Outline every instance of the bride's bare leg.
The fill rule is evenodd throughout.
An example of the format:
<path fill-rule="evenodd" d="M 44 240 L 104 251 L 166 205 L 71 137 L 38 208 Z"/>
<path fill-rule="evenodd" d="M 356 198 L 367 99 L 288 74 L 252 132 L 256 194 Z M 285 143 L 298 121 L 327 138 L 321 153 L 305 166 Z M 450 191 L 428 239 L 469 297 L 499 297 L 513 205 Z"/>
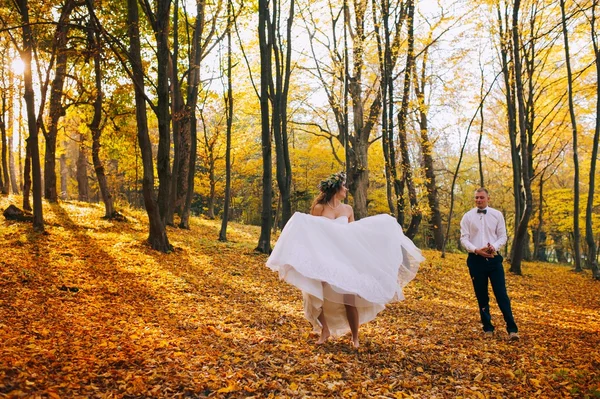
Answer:
<path fill-rule="evenodd" d="M 318 319 L 322 326 L 321 336 L 317 342 L 317 344 L 322 344 L 326 342 L 330 335 L 330 332 L 325 318 L 324 311 L 322 308 L 321 313 L 318 317 Z"/>
<path fill-rule="evenodd" d="M 359 346 L 358 332 L 359 324 L 358 310 L 354 305 L 354 296 L 348 295 L 344 296 L 345 301 L 345 305 L 346 313 L 352 335 L 352 340 L 354 348 L 358 348 Z"/>

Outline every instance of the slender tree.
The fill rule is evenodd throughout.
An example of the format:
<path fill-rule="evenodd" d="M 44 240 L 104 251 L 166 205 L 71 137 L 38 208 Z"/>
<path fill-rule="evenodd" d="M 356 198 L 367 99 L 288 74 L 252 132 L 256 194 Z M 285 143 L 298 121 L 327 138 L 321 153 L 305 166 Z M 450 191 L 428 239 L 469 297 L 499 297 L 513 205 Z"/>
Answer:
<path fill-rule="evenodd" d="M 426 178 L 425 185 L 427 192 L 427 198 L 431 214 L 429 223 L 433 240 L 433 246 L 438 250 L 442 250 L 444 238 L 442 228 L 442 217 L 439 204 L 438 189 L 436 181 L 436 176 L 434 168 L 434 148 L 429 136 L 427 106 L 425 102 L 425 91 L 427 83 L 426 75 L 426 71 L 428 59 L 428 46 L 422 54 L 421 70 L 420 79 L 416 63 L 413 63 L 414 73 L 413 71 L 414 87 L 417 100 L 418 114 L 418 121 L 420 130 L 422 158 L 422 165 Z M 428 42 L 431 42 L 432 37 L 432 33 L 430 30 Z"/>
<path fill-rule="evenodd" d="M 413 176 L 411 161 L 408 149 L 407 120 L 412 79 L 411 75 L 414 71 L 414 64 L 415 60 L 414 51 L 414 0 L 407 0 L 407 37 L 408 45 L 406 63 L 404 74 L 403 90 L 401 107 L 398 113 L 398 134 L 401 157 L 402 183 L 399 192 L 399 206 L 397 218 L 400 224 L 403 225 L 405 204 L 404 193 L 404 187 L 406 186 L 408 193 L 408 201 L 410 205 L 411 219 L 406 232 L 407 237 L 412 239 L 416 234 L 422 218 L 422 211 L 419 206 L 416 189 Z"/>
<path fill-rule="evenodd" d="M 0 129 L 1 141 L 0 145 L 1 149 L 0 180 L 0 189 L 3 194 L 9 194 L 10 190 L 10 180 L 9 176 L 7 155 L 8 151 L 6 115 L 10 113 L 7 106 L 7 97 L 6 99 L 7 90 L 3 90 L 1 98 L 1 102 Z"/>
<path fill-rule="evenodd" d="M 395 6 L 397 13 L 392 13 L 393 9 L 389 0 L 382 0 L 378 2 L 373 0 L 373 8 L 374 24 L 378 47 L 381 81 L 382 105 L 381 119 L 382 131 L 382 146 L 385 164 L 386 186 L 387 199 L 391 214 L 398 215 L 398 211 L 401 207 L 399 203 L 400 197 L 399 192 L 402 183 L 398 178 L 396 162 L 396 151 L 394 135 L 394 68 L 398 59 L 400 34 L 406 13 L 405 4 L 401 2 Z M 379 5 L 381 17 L 381 21 L 377 20 L 377 5 Z M 394 195 L 397 199 L 394 204 Z M 383 26 L 383 33 L 380 31 Z"/>
<path fill-rule="evenodd" d="M 102 51 L 101 34 L 91 22 L 89 28 L 91 31 L 87 39 L 92 43 L 88 43 L 88 48 L 90 49 L 94 64 L 95 90 L 95 97 L 93 105 L 94 113 L 91 121 L 88 125 L 92 134 L 92 157 L 94 168 L 101 194 L 105 207 L 105 218 L 115 218 L 117 214 L 114 208 L 113 198 L 108 186 L 104 165 L 100 157 L 100 151 L 101 145 L 100 140 L 102 133 L 101 123 L 102 117 L 103 94 L 101 61 L 102 57 Z"/>
<path fill-rule="evenodd" d="M 179 228 L 189 228 L 189 217 L 194 191 L 194 180 L 196 169 L 197 147 L 197 123 L 196 110 L 198 106 L 198 95 L 200 87 L 200 65 L 202 61 L 210 52 L 213 46 L 222 39 L 217 30 L 217 23 L 220 18 L 223 1 L 218 0 L 212 10 L 212 19 L 207 19 L 207 12 L 206 8 L 209 3 L 204 1 L 196 1 L 196 17 L 193 26 L 193 32 L 188 54 L 188 68 L 182 71 L 182 76 L 187 76 L 187 84 L 183 87 L 179 83 L 177 62 L 179 58 L 178 19 L 178 7 L 175 7 L 173 37 L 173 53 L 171 59 L 171 72 L 173 115 L 174 158 L 172 171 L 171 198 L 169 212 L 167 219 L 169 223 L 173 223 L 173 214 L 176 210 L 180 216 Z M 186 19 L 185 29 L 191 25 Z"/>
<path fill-rule="evenodd" d="M 514 75 L 518 108 L 518 122 L 520 142 L 520 162 L 521 166 L 522 182 L 525 198 L 525 205 L 520 219 L 518 222 L 515 236 L 513 240 L 513 256 L 511 260 L 511 264 L 510 271 L 518 275 L 522 275 L 521 265 L 523 257 L 523 253 L 522 248 L 528 245 L 528 226 L 532 211 L 532 195 L 530 173 L 531 168 L 530 161 L 530 145 L 528 140 L 526 120 L 525 97 L 523 83 L 521 57 L 520 51 L 519 16 L 521 1 L 515 0 L 513 7 L 512 20 L 513 60 Z"/>
<path fill-rule="evenodd" d="M 68 56 L 69 52 L 67 48 L 71 14 L 76 6 L 75 0 L 67 0 L 62 7 L 60 15 L 54 36 L 52 51 L 56 58 L 55 63 L 54 77 L 51 85 L 49 109 L 49 120 L 47 130 L 43 130 L 46 146 L 44 162 L 44 195 L 47 200 L 51 202 L 58 202 L 56 170 L 56 143 L 58 131 L 58 124 L 60 119 L 64 113 L 64 108 L 62 103 L 64 95 L 63 90 L 66 76 Z"/>
<path fill-rule="evenodd" d="M 76 174 L 77 181 L 78 185 L 78 200 L 86 202 L 90 201 L 90 190 L 88 178 L 88 161 L 87 148 L 84 135 L 80 133 L 79 137 L 78 148 L 78 156 L 76 164 L 77 169 Z"/>
<path fill-rule="evenodd" d="M 154 30 L 157 46 L 156 54 L 157 68 L 157 105 L 155 109 L 158 123 L 159 140 L 157 154 L 157 172 L 159 181 L 158 196 L 158 205 L 162 223 L 166 224 L 169 204 L 170 182 L 171 177 L 170 158 L 170 131 L 171 117 L 170 108 L 169 75 L 170 52 L 169 47 L 170 17 L 171 0 L 156 0 L 156 13 L 153 12 L 149 0 L 144 0 L 141 4 Z"/>
<path fill-rule="evenodd" d="M 363 77 L 365 70 L 365 50 L 367 34 L 365 29 L 367 2 L 354 2 L 354 20 L 350 23 L 350 18 L 346 18 L 345 24 L 353 41 L 351 50 L 352 54 L 352 67 L 346 76 L 350 101 L 352 108 L 352 132 L 348 137 L 349 149 L 346 154 L 346 160 L 349 172 L 347 178 L 348 187 L 354 201 L 354 211 L 356 219 L 364 218 L 368 215 L 367 202 L 367 194 L 369 183 L 368 150 L 371 143 L 370 138 L 372 132 L 375 127 L 381 111 L 381 90 L 379 84 L 373 88 L 375 93 L 371 105 L 367 106 L 364 90 L 365 84 Z M 349 13 L 346 8 L 344 14 Z"/>
<path fill-rule="evenodd" d="M 232 50 L 231 29 L 233 25 L 233 5 L 231 0 L 228 0 L 227 16 L 228 14 L 227 37 L 227 92 L 225 96 L 226 114 L 227 124 L 225 161 L 226 175 L 222 222 L 219 237 L 219 241 L 227 241 L 227 228 L 229 217 L 231 194 L 231 141 L 233 118 L 233 103 L 232 64 Z"/>
<path fill-rule="evenodd" d="M 499 43 L 500 59 L 503 79 L 507 118 L 507 131 L 509 138 L 511 158 L 512 183 L 514 194 L 514 215 L 515 220 L 520 220 L 522 212 L 521 189 L 521 168 L 519 150 L 517 138 L 516 109 L 513 72 L 510 61 L 513 46 L 509 25 L 508 4 L 503 11 L 498 1 L 497 6 L 498 37 Z M 515 234 L 518 225 L 519 224 L 515 223 Z M 514 252 L 514 245 L 512 249 Z"/>
<path fill-rule="evenodd" d="M 143 177 L 142 186 L 144 203 L 149 219 L 149 236 L 148 241 L 152 248 L 166 253 L 172 249 L 167 237 L 165 226 L 162 220 L 154 193 L 154 170 L 152 154 L 152 147 L 148 131 L 148 124 L 146 106 L 146 96 L 144 86 L 144 73 L 141 55 L 138 6 L 136 0 L 128 0 L 127 5 L 128 13 L 127 17 L 128 27 L 128 36 L 130 41 L 129 56 L 132 68 L 132 78 L 134 83 L 138 140 L 143 164 Z"/>
<path fill-rule="evenodd" d="M 13 147 L 14 125 L 14 113 L 10 112 L 8 116 L 8 124 L 7 122 L 8 130 L 8 164 L 10 180 L 10 185 L 12 189 L 12 194 L 19 194 L 20 190 L 17 179 Z M 14 99 L 14 86 L 11 86 L 10 93 L 10 97 Z M 10 71 L 9 74 L 9 79 L 12 83 L 14 76 Z M 13 106 L 11 109 L 15 106 L 13 99 Z M 20 126 L 17 127 L 20 129 Z"/>
<path fill-rule="evenodd" d="M 30 198 L 32 190 L 32 171 L 31 173 L 32 163 L 31 148 L 28 140 L 26 138 L 25 145 L 25 158 L 23 164 L 23 209 L 27 211 L 32 211 L 33 209 L 31 205 Z"/>
<path fill-rule="evenodd" d="M 581 249 L 580 245 L 579 212 L 580 199 L 579 180 L 579 166 L 577 142 L 578 142 L 577 124 L 573 100 L 573 79 L 569 49 L 569 44 L 564 0 L 560 0 L 562 32 L 563 32 L 565 56 L 565 60 L 567 72 L 567 84 L 569 111 L 571 123 L 572 135 L 572 147 L 574 174 L 574 178 L 573 191 L 574 195 L 573 222 L 573 243 L 575 271 L 580 272 L 583 270 L 581 264 Z"/>
<path fill-rule="evenodd" d="M 292 33 L 294 14 L 295 0 L 289 0 L 289 8 L 286 23 L 285 40 L 280 28 L 279 18 L 282 11 L 280 2 L 275 0 L 272 4 L 272 17 L 266 22 L 268 39 L 272 53 L 273 70 L 269 75 L 269 98 L 271 102 L 272 116 L 271 125 L 275 142 L 276 160 L 276 178 L 280 194 L 282 209 L 282 225 L 285 225 L 291 216 L 292 211 L 291 204 L 292 170 L 289 149 L 287 110 L 290 81 L 292 70 L 291 66 L 292 44 Z"/>
<path fill-rule="evenodd" d="M 37 232 L 44 232 L 44 224 L 42 204 L 42 193 L 41 170 L 38 136 L 38 131 L 35 112 L 35 100 L 32 77 L 32 67 L 31 63 L 34 44 L 34 40 L 29 18 L 28 0 L 14 0 L 21 18 L 23 45 L 20 51 L 20 56 L 24 64 L 24 96 L 28 120 L 28 128 L 29 136 L 27 140 L 29 151 L 31 155 L 31 168 L 33 195 L 33 229 Z"/>
<path fill-rule="evenodd" d="M 588 252 L 587 256 L 588 266 L 592 268 L 594 278 L 600 281 L 600 270 L 597 259 L 597 247 L 594 239 L 592 221 L 595 188 L 596 170 L 600 137 L 600 87 L 596 84 L 596 117 L 590 165 L 588 195 L 586 206 L 586 232 L 585 239 L 588 246 Z M 598 5 L 598 0 L 593 0 L 591 8 L 591 17 L 590 21 L 591 27 L 591 33 L 596 71 L 596 82 L 600 82 L 600 49 L 598 43 L 598 38 L 596 28 L 596 12 Z"/>
<path fill-rule="evenodd" d="M 268 86 L 271 79 L 272 68 L 271 59 L 272 51 L 268 36 L 267 25 L 269 22 L 269 4 L 268 0 L 259 0 L 258 20 L 258 31 L 259 39 L 261 71 L 260 83 L 261 134 L 262 156 L 263 169 L 262 178 L 262 200 L 261 223 L 261 232 L 256 250 L 263 253 L 270 253 L 271 249 L 270 239 L 271 235 L 272 211 L 272 163 L 271 136 L 269 114 L 269 95 Z"/>

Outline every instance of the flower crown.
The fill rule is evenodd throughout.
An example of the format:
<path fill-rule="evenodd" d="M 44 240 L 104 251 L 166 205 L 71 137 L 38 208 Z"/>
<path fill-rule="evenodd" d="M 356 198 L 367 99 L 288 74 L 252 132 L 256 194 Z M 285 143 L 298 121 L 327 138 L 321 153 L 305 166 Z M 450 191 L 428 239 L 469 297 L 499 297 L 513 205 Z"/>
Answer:
<path fill-rule="evenodd" d="M 325 192 L 330 191 L 333 189 L 337 190 L 345 183 L 346 179 L 346 175 L 343 171 L 338 173 L 332 174 L 327 178 L 323 180 L 319 183 L 318 187 L 321 192 Z"/>

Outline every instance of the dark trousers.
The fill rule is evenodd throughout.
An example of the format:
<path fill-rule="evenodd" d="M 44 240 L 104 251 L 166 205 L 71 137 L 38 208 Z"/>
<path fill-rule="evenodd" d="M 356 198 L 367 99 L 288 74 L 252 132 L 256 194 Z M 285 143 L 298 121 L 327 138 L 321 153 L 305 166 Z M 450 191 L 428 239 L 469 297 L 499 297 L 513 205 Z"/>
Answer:
<path fill-rule="evenodd" d="M 494 327 L 491 321 L 491 316 L 489 306 L 488 279 L 491 283 L 493 292 L 499 307 L 506 323 L 506 328 L 508 332 L 518 332 L 517 326 L 514 320 L 511 308 L 510 300 L 507 293 L 505 281 L 505 274 L 502 263 L 503 259 L 501 255 L 497 255 L 493 258 L 486 258 L 469 252 L 467 263 L 472 281 L 479 308 L 481 320 L 484 331 L 494 331 Z"/>

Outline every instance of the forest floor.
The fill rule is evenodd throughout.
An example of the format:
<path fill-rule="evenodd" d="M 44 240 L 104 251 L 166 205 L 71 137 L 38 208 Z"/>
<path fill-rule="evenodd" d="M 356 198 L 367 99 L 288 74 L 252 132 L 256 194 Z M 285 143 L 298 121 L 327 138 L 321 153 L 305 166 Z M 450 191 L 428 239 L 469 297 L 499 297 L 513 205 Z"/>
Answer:
<path fill-rule="evenodd" d="M 406 301 L 391 304 L 375 320 L 360 328 L 361 347 L 354 351 L 347 336 L 318 346 L 303 313 L 301 295 L 265 266 L 266 256 L 255 252 L 258 228 L 230 223 L 227 244 L 217 241 L 220 222 L 193 218 L 191 230 L 169 229 L 168 236 L 175 249 L 171 254 L 156 253 L 143 243 L 147 237 L 146 219 L 141 211 L 123 210 L 128 222 L 102 221 L 103 207 L 73 202 L 44 205 L 47 234 L 34 234 L 30 224 L 0 220 L 0 398 L 238 398 L 247 397 L 334 398 L 600 398 L 600 283 L 593 281 L 589 272 L 575 273 L 567 266 L 524 262 L 524 276 L 507 275 L 507 284 L 522 339 L 508 343 L 499 309 L 492 303 L 498 333 L 490 340 L 482 337 L 476 304 L 463 254 L 450 254 L 443 260 L 437 251 L 423 251 L 426 258 L 416 278 L 405 288 Z M 20 206 L 20 197 L 0 197 L 0 210 L 12 203 Z"/>

